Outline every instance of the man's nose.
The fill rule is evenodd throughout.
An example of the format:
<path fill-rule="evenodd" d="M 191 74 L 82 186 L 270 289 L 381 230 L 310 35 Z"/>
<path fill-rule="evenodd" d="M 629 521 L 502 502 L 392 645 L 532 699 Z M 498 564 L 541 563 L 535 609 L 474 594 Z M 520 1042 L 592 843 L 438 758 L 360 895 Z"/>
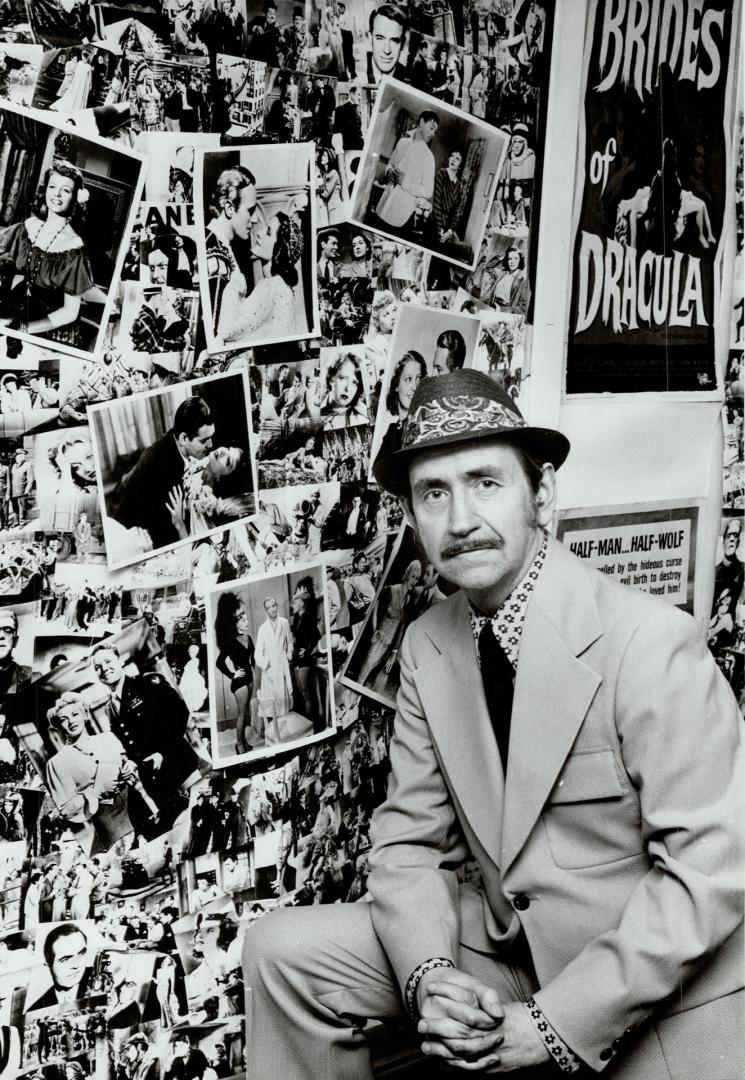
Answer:
<path fill-rule="evenodd" d="M 448 520 L 448 527 L 451 534 L 458 535 L 468 534 L 478 526 L 478 518 L 474 513 L 468 493 L 461 491 L 453 491 L 451 495 Z"/>

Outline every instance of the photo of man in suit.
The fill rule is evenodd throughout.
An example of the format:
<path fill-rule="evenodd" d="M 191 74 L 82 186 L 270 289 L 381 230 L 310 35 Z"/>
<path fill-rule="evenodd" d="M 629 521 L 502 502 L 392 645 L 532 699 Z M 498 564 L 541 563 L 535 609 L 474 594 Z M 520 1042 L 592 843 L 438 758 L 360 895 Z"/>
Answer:
<path fill-rule="evenodd" d="M 187 807 L 186 789 L 200 777 L 199 759 L 187 737 L 188 707 L 178 691 L 157 672 L 132 675 L 125 670 L 125 662 L 116 646 L 104 641 L 91 651 L 90 660 L 96 678 L 110 696 L 106 708 L 111 733 L 118 738 L 128 758 L 136 764 L 142 786 L 159 810 L 158 826 L 160 831 L 171 826 L 176 817 Z"/>
<path fill-rule="evenodd" d="M 408 34 L 408 20 L 402 9 L 391 3 L 383 3 L 371 12 L 369 19 L 369 36 L 371 49 L 366 55 L 366 74 L 357 73 L 357 81 L 376 87 L 384 76 L 389 75 L 398 79 L 406 79 L 405 68 L 399 61 Z"/>
<path fill-rule="evenodd" d="M 621 586 L 578 559 L 548 534 L 557 498 L 556 474 L 570 447 L 560 432 L 527 424 L 510 396 L 484 373 L 462 370 L 421 380 L 413 397 L 401 448 L 377 459 L 372 471 L 380 487 L 397 496 L 430 564 L 456 591 L 411 624 L 400 651 L 401 683 L 392 742 L 389 793 L 373 822 L 369 886 L 371 902 L 275 912 L 245 934 L 244 967 L 252 1003 L 247 1075 L 265 1080 L 372 1076 L 360 1017 L 415 1019 L 425 1054 L 465 1071 L 543 1080 L 571 1071 L 629 1080 L 732 1080 L 740 1071 L 743 1022 L 743 891 L 742 722 L 736 703 L 693 618 L 661 599 Z M 468 857 L 480 871 L 466 883 L 458 872 Z"/>
<path fill-rule="evenodd" d="M 203 460 L 211 450 L 215 427 L 209 407 L 201 397 L 194 395 L 185 399 L 176 410 L 172 428 L 150 446 L 144 449 L 134 466 L 122 477 L 112 499 L 112 516 L 127 529 L 142 528 L 149 534 L 155 549 L 178 542 L 179 535 L 168 507 L 173 491 L 182 487 L 189 463 Z"/>
<path fill-rule="evenodd" d="M 51 928 L 44 941 L 43 954 L 52 984 L 26 1011 L 31 1011 L 48 1008 L 55 1005 L 71 1003 L 84 998 L 90 991 L 90 986 L 93 969 L 86 964 L 88 952 L 88 942 L 85 933 L 73 921 Z"/>

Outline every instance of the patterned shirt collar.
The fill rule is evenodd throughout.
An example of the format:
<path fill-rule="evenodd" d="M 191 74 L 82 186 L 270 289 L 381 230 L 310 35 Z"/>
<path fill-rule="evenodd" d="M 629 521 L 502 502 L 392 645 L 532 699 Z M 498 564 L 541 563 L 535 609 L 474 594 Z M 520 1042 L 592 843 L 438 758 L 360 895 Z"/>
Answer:
<path fill-rule="evenodd" d="M 478 643 L 481 631 L 486 623 L 491 621 L 493 632 L 497 641 L 501 645 L 513 667 L 517 667 L 521 638 L 528 604 L 546 557 L 548 537 L 544 532 L 544 538 L 539 550 L 525 575 L 491 617 L 482 614 L 469 601 L 469 613 L 473 635 L 476 642 L 478 655 Z"/>

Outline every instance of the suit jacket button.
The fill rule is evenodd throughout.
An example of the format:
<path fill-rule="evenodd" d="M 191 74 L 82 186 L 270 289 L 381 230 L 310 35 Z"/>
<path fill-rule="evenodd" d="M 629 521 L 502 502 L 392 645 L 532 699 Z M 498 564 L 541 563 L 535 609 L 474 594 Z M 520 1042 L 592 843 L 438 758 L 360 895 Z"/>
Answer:
<path fill-rule="evenodd" d="M 530 901 L 528 897 L 523 894 L 517 894 L 513 900 L 513 905 L 516 910 L 521 911 L 527 910 L 530 905 Z"/>
<path fill-rule="evenodd" d="M 622 1045 L 622 1038 L 617 1038 L 612 1041 L 612 1048 L 617 1051 Z"/>
<path fill-rule="evenodd" d="M 614 1052 L 612 1048 L 608 1047 L 603 1049 L 599 1055 L 601 1061 L 607 1061 L 613 1056 Z"/>

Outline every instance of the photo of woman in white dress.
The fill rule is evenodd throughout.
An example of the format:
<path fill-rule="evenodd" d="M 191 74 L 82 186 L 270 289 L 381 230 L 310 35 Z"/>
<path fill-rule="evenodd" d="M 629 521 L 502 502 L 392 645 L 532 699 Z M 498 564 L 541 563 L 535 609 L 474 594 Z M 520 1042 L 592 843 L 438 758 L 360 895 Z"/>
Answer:
<path fill-rule="evenodd" d="M 59 90 L 57 99 L 48 107 L 52 110 L 67 113 L 74 113 L 86 109 L 88 106 L 92 82 L 93 69 L 90 63 L 90 54 L 84 50 L 73 65 L 74 56 L 66 62 L 65 69 L 65 76 Z M 68 82 L 68 65 L 72 65 L 70 69 Z"/>

